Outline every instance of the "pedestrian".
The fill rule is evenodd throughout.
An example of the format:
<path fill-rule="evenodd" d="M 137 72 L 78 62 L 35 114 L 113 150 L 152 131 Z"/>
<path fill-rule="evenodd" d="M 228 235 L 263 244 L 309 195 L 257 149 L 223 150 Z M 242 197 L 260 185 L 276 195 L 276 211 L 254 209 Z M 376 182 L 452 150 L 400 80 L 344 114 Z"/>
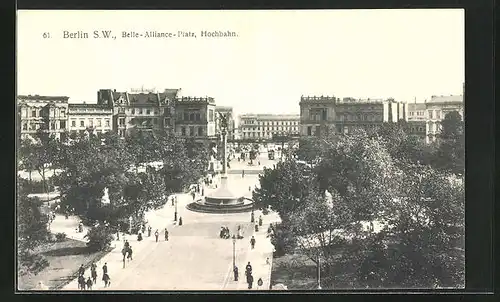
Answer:
<path fill-rule="evenodd" d="M 174 205 L 174 198 L 176 197 L 172 196 L 171 199 L 171 203 L 173 207 Z"/>
<path fill-rule="evenodd" d="M 142 241 L 143 240 L 142 233 L 143 232 L 139 232 L 138 235 L 137 239 L 138 241 Z"/>
<path fill-rule="evenodd" d="M 370 221 L 370 231 L 372 231 L 373 233 L 374 229 L 374 225 L 372 221 Z"/>
<path fill-rule="evenodd" d="M 166 227 L 164 231 L 165 235 L 165 241 L 166 241 L 170 240 L 168 238 L 169 234 L 167 229 Z"/>
<path fill-rule="evenodd" d="M 234 277 L 234 281 L 238 281 L 239 274 L 238 271 L 238 267 L 236 266 L 235 265 L 233 269 Z"/>
<path fill-rule="evenodd" d="M 91 279 L 91 277 L 89 276 L 86 282 L 87 291 L 88 290 L 92 290 L 93 282 Z"/>
<path fill-rule="evenodd" d="M 193 201 L 195 200 L 195 196 L 196 196 L 195 192 L 191 192 L 191 194 Z"/>
<path fill-rule="evenodd" d="M 152 236 L 151 235 L 151 233 L 152 229 L 150 225 L 148 228 L 148 237 Z"/>
<path fill-rule="evenodd" d="M 251 190 L 251 186 L 249 186 L 248 189 L 249 193 Z"/>
<path fill-rule="evenodd" d="M 79 276 L 83 276 L 85 271 L 84 265 L 82 263 L 78 271 L 79 272 Z"/>
<path fill-rule="evenodd" d="M 251 221 L 252 223 L 255 222 L 254 212 L 252 210 L 251 215 Z"/>
<path fill-rule="evenodd" d="M 82 275 L 81 274 L 78 278 L 78 286 L 80 290 L 85 290 L 86 285 L 85 284 L 85 277 Z"/>
<path fill-rule="evenodd" d="M 159 233 L 158 232 L 158 228 L 155 232 L 156 242 L 158 242 Z"/>
<path fill-rule="evenodd" d="M 103 272 L 103 275 L 108 273 L 107 263 L 106 262 L 102 268 Z"/>
<path fill-rule="evenodd" d="M 250 241 L 251 245 L 251 248 L 254 249 L 256 241 L 253 235 Z"/>
<path fill-rule="evenodd" d="M 202 186 L 201 191 L 201 195 L 204 196 L 204 189 Z"/>
<path fill-rule="evenodd" d="M 260 161 L 258 161 L 258 165 L 260 166 Z"/>
<path fill-rule="evenodd" d="M 262 226 L 263 222 L 262 215 L 260 215 L 259 218 L 259 226 Z"/>
<path fill-rule="evenodd" d="M 245 170 L 242 170 L 242 178 L 244 178 L 245 174 Z"/>
<path fill-rule="evenodd" d="M 96 270 L 92 270 L 91 273 L 93 283 L 96 283 L 97 278 L 97 274 Z"/>
<path fill-rule="evenodd" d="M 245 270 L 245 274 L 248 275 L 252 273 L 252 267 L 250 262 L 248 262 L 248 264 L 246 266 Z"/>
<path fill-rule="evenodd" d="M 250 275 L 247 275 L 248 289 L 252 289 L 253 283 L 253 278 L 252 274 L 248 274 Z"/>
<path fill-rule="evenodd" d="M 103 276 L 102 280 L 104 281 L 104 285 L 105 287 L 109 287 L 110 285 L 110 278 L 108 274 L 106 272 Z"/>
<path fill-rule="evenodd" d="M 179 217 L 179 224 L 177 225 L 181 226 L 183 223 L 182 217 Z"/>
<path fill-rule="evenodd" d="M 127 257 L 129 261 L 132 260 L 133 260 L 132 254 L 133 252 L 132 248 L 130 245 L 128 252 L 128 257 Z"/>

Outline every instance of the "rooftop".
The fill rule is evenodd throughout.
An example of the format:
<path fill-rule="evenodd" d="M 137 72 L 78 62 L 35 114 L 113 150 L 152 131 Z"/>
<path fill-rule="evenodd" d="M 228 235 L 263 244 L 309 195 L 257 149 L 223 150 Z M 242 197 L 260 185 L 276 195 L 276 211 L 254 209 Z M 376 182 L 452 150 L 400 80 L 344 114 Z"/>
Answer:
<path fill-rule="evenodd" d="M 263 119 L 276 120 L 291 120 L 300 119 L 300 114 L 253 114 L 249 113 L 251 114 L 246 114 L 240 115 L 240 119 L 260 119 L 265 120 Z"/>
<path fill-rule="evenodd" d="M 443 95 L 437 96 L 433 95 L 430 100 L 427 101 L 427 103 L 459 103 L 463 102 L 463 95 Z"/>
<path fill-rule="evenodd" d="M 31 95 L 18 95 L 17 98 L 21 101 L 46 101 L 63 102 L 67 102 L 69 98 L 70 97 L 64 96 L 49 96 Z"/>

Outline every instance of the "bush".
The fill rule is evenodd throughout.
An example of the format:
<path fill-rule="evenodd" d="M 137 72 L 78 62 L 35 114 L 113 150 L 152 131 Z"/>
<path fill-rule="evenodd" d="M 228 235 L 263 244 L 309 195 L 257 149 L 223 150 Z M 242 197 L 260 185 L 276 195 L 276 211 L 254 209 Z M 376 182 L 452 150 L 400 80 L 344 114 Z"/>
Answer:
<path fill-rule="evenodd" d="M 56 233 L 55 238 L 56 236 L 56 241 L 60 242 L 65 241 L 67 236 L 66 237 L 66 233 L 62 233 L 64 232 L 60 233 Z"/>
<path fill-rule="evenodd" d="M 87 245 L 91 250 L 96 251 L 101 251 L 105 250 L 110 247 L 111 243 L 113 239 L 112 231 L 110 228 L 100 225 L 99 226 L 91 228 L 87 233 L 84 238 L 88 239 Z"/>

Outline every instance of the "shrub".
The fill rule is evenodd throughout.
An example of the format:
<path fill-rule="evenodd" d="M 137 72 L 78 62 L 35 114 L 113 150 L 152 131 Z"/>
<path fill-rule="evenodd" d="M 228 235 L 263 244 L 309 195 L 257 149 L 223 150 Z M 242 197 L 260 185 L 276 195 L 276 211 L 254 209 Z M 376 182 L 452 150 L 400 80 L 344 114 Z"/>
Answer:
<path fill-rule="evenodd" d="M 60 232 L 62 233 L 56 233 L 55 238 L 56 236 L 56 241 L 61 242 L 66 240 L 66 233 Z"/>
<path fill-rule="evenodd" d="M 105 250 L 110 247 L 113 237 L 111 229 L 105 226 L 99 225 L 98 227 L 93 227 L 89 230 L 85 236 L 88 240 L 87 245 L 91 250 L 96 251 L 101 251 Z"/>

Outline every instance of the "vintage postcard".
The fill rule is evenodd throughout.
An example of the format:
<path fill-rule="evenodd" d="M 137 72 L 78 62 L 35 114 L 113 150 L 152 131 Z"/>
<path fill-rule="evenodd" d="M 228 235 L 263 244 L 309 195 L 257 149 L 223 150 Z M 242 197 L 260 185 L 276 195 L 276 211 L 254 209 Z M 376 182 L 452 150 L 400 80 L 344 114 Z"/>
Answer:
<path fill-rule="evenodd" d="M 464 110 L 464 11 L 451 9 L 417 10 L 314 10 L 108 11 L 19 10 L 17 27 L 17 291 L 226 291 L 404 289 L 465 288 Z"/>

